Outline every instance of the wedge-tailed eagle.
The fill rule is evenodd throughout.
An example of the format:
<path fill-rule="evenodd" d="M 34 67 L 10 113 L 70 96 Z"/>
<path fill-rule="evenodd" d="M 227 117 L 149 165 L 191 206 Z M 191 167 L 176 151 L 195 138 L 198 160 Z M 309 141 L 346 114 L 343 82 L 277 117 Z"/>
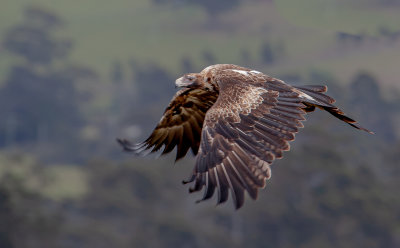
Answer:
<path fill-rule="evenodd" d="M 358 125 L 356 121 L 346 116 L 340 109 L 333 105 L 334 99 L 323 93 L 327 91 L 327 86 L 291 86 L 280 80 L 269 76 L 258 71 L 230 64 L 218 64 L 207 67 L 199 73 L 189 73 L 176 80 L 176 86 L 183 88 L 176 93 L 153 132 L 144 142 L 134 145 L 124 139 L 118 139 L 124 150 L 138 154 L 145 152 L 155 152 L 163 148 L 162 154 L 170 153 L 177 146 L 176 160 L 185 156 L 190 148 L 196 157 L 195 167 L 189 179 L 182 182 L 187 183 L 195 182 L 188 192 L 196 192 L 205 188 L 203 197 L 200 201 L 211 198 L 216 190 L 218 195 L 218 203 L 227 202 L 229 190 L 235 207 L 239 208 L 243 205 L 245 190 L 252 199 L 257 199 L 258 189 L 265 187 L 267 179 L 271 178 L 271 171 L 270 166 L 275 159 L 282 158 L 283 151 L 289 150 L 289 141 L 294 140 L 295 134 L 303 125 L 306 113 L 314 111 L 316 107 L 326 111 L 355 128 L 371 133 L 370 131 Z"/>

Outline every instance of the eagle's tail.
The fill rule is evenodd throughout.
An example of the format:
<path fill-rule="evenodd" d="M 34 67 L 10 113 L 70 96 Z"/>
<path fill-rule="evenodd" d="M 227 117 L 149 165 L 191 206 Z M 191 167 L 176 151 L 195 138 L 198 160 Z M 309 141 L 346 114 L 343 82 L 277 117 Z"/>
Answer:
<path fill-rule="evenodd" d="M 329 107 L 321 106 L 323 107 L 317 106 L 320 108 L 328 112 L 337 118 L 343 121 L 356 128 L 367 132 L 371 134 L 373 134 L 375 133 L 357 124 L 357 121 L 354 120 L 346 116 L 343 111 L 336 107 Z"/>
<path fill-rule="evenodd" d="M 300 86 L 294 87 L 309 96 L 311 98 L 305 98 L 303 103 L 307 106 L 303 109 L 307 112 L 311 112 L 315 110 L 315 106 L 328 112 L 337 118 L 347 123 L 353 127 L 367 132 L 371 134 L 375 134 L 374 133 L 365 128 L 358 125 L 356 121 L 351 118 L 347 117 L 342 110 L 341 110 L 332 104 L 336 101 L 333 98 L 323 93 L 327 92 L 327 86 L 321 86 L 309 85 L 305 86 Z"/>

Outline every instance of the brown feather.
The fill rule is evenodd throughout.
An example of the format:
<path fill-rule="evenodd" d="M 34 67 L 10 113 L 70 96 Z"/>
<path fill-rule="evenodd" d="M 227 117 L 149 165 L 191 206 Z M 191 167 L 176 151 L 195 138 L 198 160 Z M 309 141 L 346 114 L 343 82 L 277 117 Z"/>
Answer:
<path fill-rule="evenodd" d="M 145 152 L 145 150 L 151 149 L 151 152 L 156 152 L 163 146 L 165 147 L 161 154 L 167 154 L 177 147 L 176 161 L 184 157 L 190 148 L 194 154 L 197 154 L 200 142 L 200 135 L 204 120 L 205 114 L 217 99 L 217 93 L 198 89 L 184 89 L 179 91 L 178 91 L 164 112 L 164 114 L 160 121 L 150 136 L 144 141 L 145 149 L 140 150 L 131 148 L 132 151 L 139 154 Z"/>
<path fill-rule="evenodd" d="M 184 183 L 194 182 L 193 187 L 189 188 L 189 192 L 195 192 L 204 189 L 203 198 L 197 202 L 209 199 L 217 192 L 219 204 L 227 201 L 230 191 L 235 208 L 240 208 L 244 203 L 244 191 L 253 199 L 257 198 L 259 188 L 263 188 L 266 184 L 266 180 L 271 177 L 271 170 L 270 166 L 274 160 L 283 157 L 283 152 L 290 149 L 289 142 L 295 139 L 295 135 L 302 126 L 306 113 L 314 111 L 316 107 L 325 110 L 341 120 L 356 128 L 369 132 L 370 131 L 358 125 L 356 121 L 344 115 L 343 111 L 331 104 L 336 101 L 324 93 L 328 90 L 326 86 L 291 86 L 280 80 L 250 69 L 230 64 L 223 64 L 206 67 L 202 72 L 187 74 L 177 80 L 176 84 L 185 88 L 177 92 L 166 109 L 162 118 L 150 136 L 142 143 L 135 145 L 124 139 L 117 139 L 125 150 L 139 155 L 150 149 L 151 153 L 159 150 L 164 146 L 163 154 L 171 152 L 177 146 L 176 160 L 184 157 L 189 149 L 197 156 L 192 175 Z"/>

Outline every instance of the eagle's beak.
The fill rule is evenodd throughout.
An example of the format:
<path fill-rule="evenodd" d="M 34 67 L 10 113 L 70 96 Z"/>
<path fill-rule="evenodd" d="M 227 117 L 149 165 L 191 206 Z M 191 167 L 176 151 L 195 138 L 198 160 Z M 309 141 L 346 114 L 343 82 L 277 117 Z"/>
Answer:
<path fill-rule="evenodd" d="M 186 76 L 182 76 L 184 77 L 178 78 L 175 82 L 175 86 L 178 87 L 185 87 L 189 86 L 193 84 L 193 81 L 189 80 Z"/>

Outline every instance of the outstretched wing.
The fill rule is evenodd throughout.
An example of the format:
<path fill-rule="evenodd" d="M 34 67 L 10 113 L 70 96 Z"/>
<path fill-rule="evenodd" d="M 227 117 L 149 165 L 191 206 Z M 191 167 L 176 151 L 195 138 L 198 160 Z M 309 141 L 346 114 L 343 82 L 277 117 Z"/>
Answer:
<path fill-rule="evenodd" d="M 161 119 L 156 127 L 149 137 L 142 143 L 134 145 L 128 141 L 123 139 L 118 139 L 118 142 L 122 145 L 125 150 L 140 154 L 147 150 L 151 152 L 155 152 L 159 150 L 164 146 L 163 154 L 170 153 L 177 145 L 177 150 L 176 161 L 186 155 L 187 151 L 191 148 L 193 153 L 197 154 L 199 148 L 201 132 L 205 115 L 205 114 L 215 102 L 217 98 L 216 93 L 199 89 L 192 89 L 186 88 L 177 92 L 166 109 Z"/>
<path fill-rule="evenodd" d="M 211 198 L 216 190 L 218 191 L 218 204 L 227 201 L 230 190 L 236 208 L 240 208 L 244 202 L 244 192 L 247 191 L 251 198 L 256 199 L 259 188 L 264 187 L 266 180 L 271 177 L 270 165 L 274 159 L 281 158 L 283 151 L 289 150 L 289 141 L 294 140 L 294 134 L 304 125 L 300 122 L 304 120 L 305 110 L 298 92 L 293 91 L 293 87 L 289 86 L 282 82 L 255 71 L 231 70 L 231 73 L 222 74 L 214 80 L 218 83 L 220 89 L 219 96 L 216 102 L 206 115 L 202 133 L 200 148 L 197 156 L 196 163 L 192 176 L 187 182 L 195 182 L 190 192 L 199 191 L 205 186 L 203 200 Z"/>

